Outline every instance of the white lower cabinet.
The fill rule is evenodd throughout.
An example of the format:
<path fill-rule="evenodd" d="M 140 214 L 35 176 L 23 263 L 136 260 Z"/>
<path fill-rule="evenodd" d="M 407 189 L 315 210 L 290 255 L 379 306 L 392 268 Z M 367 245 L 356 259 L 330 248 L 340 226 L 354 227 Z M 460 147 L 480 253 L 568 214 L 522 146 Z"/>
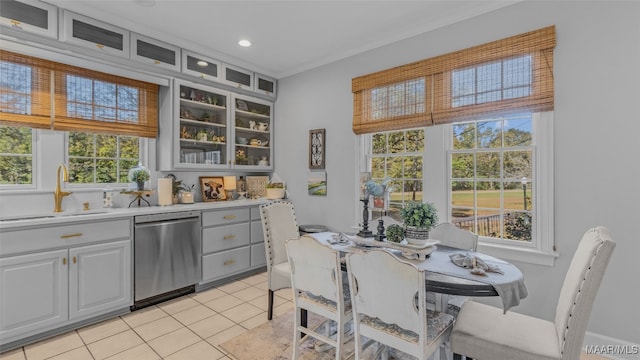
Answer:
<path fill-rule="evenodd" d="M 18 335 L 36 332 L 45 329 L 53 328 L 67 321 L 68 317 L 68 277 L 67 260 L 68 249 L 12 257 L 0 259 L 0 310 L 0 338 L 3 342 L 17 339 Z"/>
<path fill-rule="evenodd" d="M 216 280 L 220 280 L 233 275 L 242 273 L 266 265 L 261 224 L 260 226 L 258 207 L 246 207 L 223 209 L 202 212 L 202 284 Z"/>
<path fill-rule="evenodd" d="M 0 265 L 0 345 L 2 345 L 114 311 L 125 309 L 133 303 L 132 288 L 131 223 L 129 219 L 85 223 L 1 232 L 0 245 L 3 249 Z M 104 228 L 110 228 L 111 232 L 104 232 Z"/>
<path fill-rule="evenodd" d="M 69 277 L 70 281 L 69 294 L 69 319 L 82 319 L 116 308 L 124 308 L 130 305 L 132 296 L 131 287 L 131 241 L 118 241 L 110 243 L 81 247 L 69 250 L 69 256 L 71 260 Z"/>

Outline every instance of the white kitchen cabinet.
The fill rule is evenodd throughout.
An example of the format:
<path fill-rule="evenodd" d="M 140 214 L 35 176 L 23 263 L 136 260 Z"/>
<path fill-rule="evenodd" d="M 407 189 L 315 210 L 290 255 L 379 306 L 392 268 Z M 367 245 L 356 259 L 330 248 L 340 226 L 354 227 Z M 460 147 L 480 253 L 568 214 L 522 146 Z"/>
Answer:
<path fill-rule="evenodd" d="M 229 64 L 223 63 L 222 66 L 221 82 L 228 85 L 238 89 L 243 89 L 253 91 L 254 89 L 254 73 L 248 70 Z"/>
<path fill-rule="evenodd" d="M 256 222 L 260 226 L 258 208 L 254 206 L 214 210 L 202 212 L 202 284 L 216 280 L 221 280 L 227 277 L 265 266 L 266 262 L 263 243 L 261 239 L 263 231 L 257 232 Z M 262 250 L 262 258 L 258 252 L 258 250 Z M 254 215 L 258 213 L 257 221 Z"/>
<path fill-rule="evenodd" d="M 251 268 L 255 268 L 259 267 L 266 266 L 266 256 L 264 240 L 260 214 L 259 207 L 252 207 L 251 210 L 251 260 L 250 262 Z"/>
<path fill-rule="evenodd" d="M 219 81 L 221 69 L 221 61 L 183 49 L 182 52 L 181 71 L 184 73 L 198 78 L 215 81 Z"/>
<path fill-rule="evenodd" d="M 234 95 L 232 117 L 233 125 L 233 149 L 235 156 L 233 163 L 234 168 L 259 171 L 273 170 L 273 128 L 274 124 L 273 117 L 273 104 L 267 101 L 251 97 L 238 95 Z"/>
<path fill-rule="evenodd" d="M 173 156 L 174 168 L 180 168 L 199 169 L 228 168 L 229 158 L 228 136 L 229 132 L 228 119 L 228 102 L 230 97 L 229 93 L 211 87 L 175 80 L 174 114 L 170 125 L 174 134 L 173 139 L 175 143 Z"/>
<path fill-rule="evenodd" d="M 18 1 L 2 1 L 0 8 L 0 25 L 15 30 L 23 32 L 31 33 L 57 39 L 58 35 L 58 10 L 55 6 L 36 0 L 22 0 Z"/>
<path fill-rule="evenodd" d="M 93 316 L 97 313 L 106 312 L 112 309 L 123 308 L 131 305 L 132 294 L 131 267 L 131 242 L 127 240 L 74 248 L 69 250 L 70 271 L 69 276 L 69 319 L 83 319 Z"/>
<path fill-rule="evenodd" d="M 64 10 L 60 39 L 61 40 L 70 44 L 78 45 L 105 54 L 129 58 L 130 46 L 130 32 L 124 29 L 66 10 Z"/>
<path fill-rule="evenodd" d="M 0 233 L 0 246 L 3 250 L 0 259 L 1 290 L 0 295 L 0 344 L 5 344 L 114 311 L 126 309 L 133 304 L 131 244 L 132 233 L 131 220 L 127 218 L 92 222 L 83 222 L 53 226 L 4 230 Z"/>
<path fill-rule="evenodd" d="M 238 169 L 254 171 L 271 171 L 273 167 L 273 102 L 223 91 L 217 88 L 182 80 L 175 80 L 173 84 L 173 93 L 171 97 L 172 107 L 163 107 L 164 113 L 169 113 L 173 116 L 161 116 L 160 135 L 158 143 L 159 165 L 160 170 L 167 171 L 178 169 L 223 170 Z M 171 147 L 167 148 L 167 143 L 172 143 Z"/>
<path fill-rule="evenodd" d="M 272 78 L 256 73 L 255 76 L 255 87 L 254 91 L 259 94 L 266 95 L 272 98 L 275 98 L 276 94 L 277 87 L 277 83 L 276 79 Z"/>
<path fill-rule="evenodd" d="M 136 33 L 131 33 L 131 48 L 130 52 L 132 60 L 157 67 L 176 71 L 180 71 L 180 48 Z"/>
<path fill-rule="evenodd" d="M 0 276 L 2 280 L 0 284 L 0 341 L 3 343 L 18 339 L 21 334 L 31 334 L 63 325 L 68 320 L 68 251 L 64 249 L 10 257 L 6 258 L 0 258 Z"/>

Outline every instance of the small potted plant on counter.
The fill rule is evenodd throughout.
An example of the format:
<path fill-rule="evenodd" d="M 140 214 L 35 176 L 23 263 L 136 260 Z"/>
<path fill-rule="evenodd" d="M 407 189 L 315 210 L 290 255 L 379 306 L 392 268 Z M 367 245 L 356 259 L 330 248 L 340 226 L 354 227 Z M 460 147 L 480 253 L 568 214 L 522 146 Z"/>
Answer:
<path fill-rule="evenodd" d="M 284 198 L 285 192 L 285 187 L 284 183 L 280 182 L 274 182 L 272 183 L 268 183 L 266 186 L 266 198 L 269 199 L 280 199 Z"/>
<path fill-rule="evenodd" d="M 418 202 L 408 202 L 401 210 L 401 215 L 405 228 L 405 236 L 408 243 L 416 245 L 422 245 L 426 243 L 429 237 L 429 230 L 438 223 L 437 210 L 433 204 Z"/>
<path fill-rule="evenodd" d="M 144 185 L 147 180 L 149 180 L 150 176 L 148 172 L 144 168 L 140 168 L 131 172 L 129 176 L 129 180 L 136 183 L 137 185 L 137 190 L 142 191 L 144 190 Z"/>

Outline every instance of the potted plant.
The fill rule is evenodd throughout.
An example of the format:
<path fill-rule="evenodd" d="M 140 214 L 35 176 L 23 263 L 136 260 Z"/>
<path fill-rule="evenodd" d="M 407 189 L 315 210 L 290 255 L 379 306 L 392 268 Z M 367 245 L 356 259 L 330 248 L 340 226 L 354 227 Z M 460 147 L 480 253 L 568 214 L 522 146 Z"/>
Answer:
<path fill-rule="evenodd" d="M 284 198 L 285 192 L 285 187 L 284 183 L 280 182 L 275 182 L 273 183 L 268 183 L 266 186 L 266 198 L 269 199 L 280 199 Z"/>
<path fill-rule="evenodd" d="M 401 242 L 404 239 L 405 235 L 405 229 L 401 226 L 397 224 L 392 224 L 388 226 L 387 225 L 386 232 L 387 241 L 397 243 Z"/>
<path fill-rule="evenodd" d="M 405 235 L 407 240 L 410 244 L 419 245 L 425 244 L 429 237 L 429 232 L 431 228 L 437 224 L 438 219 L 437 214 L 437 210 L 433 204 L 418 202 L 408 202 L 401 210 L 401 215 L 405 228 Z"/>
<path fill-rule="evenodd" d="M 144 184 L 150 177 L 149 173 L 143 168 L 140 168 L 135 170 L 131 172 L 129 176 L 129 180 L 136 183 L 137 185 L 137 190 L 141 191 L 144 190 Z"/>

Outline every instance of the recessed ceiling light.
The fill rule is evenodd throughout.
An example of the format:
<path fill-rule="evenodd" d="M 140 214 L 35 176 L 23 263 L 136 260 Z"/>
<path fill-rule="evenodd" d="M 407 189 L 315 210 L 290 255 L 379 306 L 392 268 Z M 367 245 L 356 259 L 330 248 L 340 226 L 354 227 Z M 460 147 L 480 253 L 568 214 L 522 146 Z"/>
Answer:
<path fill-rule="evenodd" d="M 239 45 L 243 47 L 247 47 L 251 46 L 251 42 L 249 40 L 243 39 L 238 42 Z"/>
<path fill-rule="evenodd" d="M 206 61 L 200 60 L 198 62 L 197 60 L 197 65 L 201 67 L 207 67 L 208 65 L 208 63 Z"/>

